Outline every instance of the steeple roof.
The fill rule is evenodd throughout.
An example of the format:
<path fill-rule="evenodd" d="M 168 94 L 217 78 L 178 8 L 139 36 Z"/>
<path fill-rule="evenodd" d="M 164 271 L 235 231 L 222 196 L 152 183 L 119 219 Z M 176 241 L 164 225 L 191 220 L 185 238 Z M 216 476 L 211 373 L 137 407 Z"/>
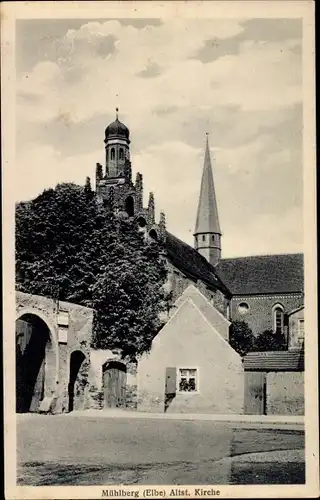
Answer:
<path fill-rule="evenodd" d="M 204 165 L 202 177 L 200 194 L 198 208 L 195 230 L 194 234 L 203 233 L 215 233 L 222 234 L 221 231 L 219 221 L 217 205 L 212 172 L 209 144 L 207 135 L 204 161 Z"/>

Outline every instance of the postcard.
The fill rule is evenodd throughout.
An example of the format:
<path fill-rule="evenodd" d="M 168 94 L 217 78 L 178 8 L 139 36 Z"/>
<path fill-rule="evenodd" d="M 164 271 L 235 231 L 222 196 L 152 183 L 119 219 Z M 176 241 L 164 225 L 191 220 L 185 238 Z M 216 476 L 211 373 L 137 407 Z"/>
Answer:
<path fill-rule="evenodd" d="M 3 2 L 1 9 L 3 180 L 5 475 L 6 499 L 241 498 L 311 498 L 319 495 L 317 336 L 316 154 L 315 149 L 315 35 L 314 4 L 310 1 L 169 1 L 69 2 Z"/>

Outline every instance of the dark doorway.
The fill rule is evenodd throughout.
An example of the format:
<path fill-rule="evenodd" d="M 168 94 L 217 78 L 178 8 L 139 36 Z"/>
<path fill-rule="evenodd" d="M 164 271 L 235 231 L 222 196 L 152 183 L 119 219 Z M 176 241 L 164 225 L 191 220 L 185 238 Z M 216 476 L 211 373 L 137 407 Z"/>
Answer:
<path fill-rule="evenodd" d="M 16 321 L 16 413 L 34 412 L 38 411 L 41 402 L 44 398 L 45 384 L 46 349 L 51 342 L 49 329 L 45 322 L 39 317 L 33 314 L 26 314 Z"/>
<path fill-rule="evenodd" d="M 68 388 L 68 410 L 69 412 L 73 411 L 75 404 L 75 391 L 76 381 L 82 364 L 85 359 L 85 355 L 80 351 L 75 351 L 71 353 L 70 360 L 70 372 Z"/>
<path fill-rule="evenodd" d="M 125 205 L 125 209 L 129 217 L 132 217 L 134 214 L 134 201 L 132 196 L 128 196 L 126 199 Z"/>
<path fill-rule="evenodd" d="M 126 405 L 126 367 L 123 363 L 116 361 L 108 361 L 103 366 L 103 377 L 104 399 L 104 408 L 124 408 Z"/>

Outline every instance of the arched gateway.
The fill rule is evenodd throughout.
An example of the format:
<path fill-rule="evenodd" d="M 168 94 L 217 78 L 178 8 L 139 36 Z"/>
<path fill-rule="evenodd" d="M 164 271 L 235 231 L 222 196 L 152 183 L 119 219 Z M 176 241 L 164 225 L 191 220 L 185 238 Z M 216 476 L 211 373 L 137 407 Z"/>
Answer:
<path fill-rule="evenodd" d="M 88 371 L 90 363 L 90 347 L 92 331 L 93 313 L 92 309 L 72 303 L 61 301 L 56 301 L 49 297 L 34 295 L 16 291 L 16 319 L 15 323 L 16 353 L 16 380 L 15 384 L 16 394 L 16 412 L 21 413 L 29 412 L 58 413 L 84 409 L 87 402 L 88 389 L 87 384 Z"/>
<path fill-rule="evenodd" d="M 46 400 L 49 406 L 55 395 L 58 372 L 58 353 L 55 329 L 48 319 L 41 312 L 26 310 L 22 310 L 18 315 L 16 322 L 16 411 L 19 413 L 40 411 L 42 405 Z"/>

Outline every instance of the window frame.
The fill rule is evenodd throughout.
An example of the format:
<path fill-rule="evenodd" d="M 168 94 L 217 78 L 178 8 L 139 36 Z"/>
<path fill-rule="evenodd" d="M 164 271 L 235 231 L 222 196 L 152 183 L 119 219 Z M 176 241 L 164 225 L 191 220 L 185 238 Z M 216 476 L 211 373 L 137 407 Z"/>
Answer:
<path fill-rule="evenodd" d="M 177 380 L 176 386 L 176 390 L 177 394 L 190 395 L 199 394 L 200 390 L 199 379 L 199 367 L 189 366 L 188 368 L 180 367 L 177 368 L 176 380 Z M 195 370 L 196 374 L 195 375 L 195 380 L 196 384 L 195 385 L 196 389 L 193 391 L 188 391 L 180 390 L 180 383 L 182 376 L 181 378 L 180 372 L 181 370 L 192 371 L 190 370 Z M 190 374 L 189 377 L 190 379 Z"/>
<path fill-rule="evenodd" d="M 273 329 L 274 333 L 277 333 L 277 326 L 276 322 L 277 320 L 276 315 L 278 310 L 282 311 L 281 312 L 281 329 L 280 334 L 283 335 L 284 335 L 284 307 L 279 302 L 272 307 L 272 321 Z"/>

